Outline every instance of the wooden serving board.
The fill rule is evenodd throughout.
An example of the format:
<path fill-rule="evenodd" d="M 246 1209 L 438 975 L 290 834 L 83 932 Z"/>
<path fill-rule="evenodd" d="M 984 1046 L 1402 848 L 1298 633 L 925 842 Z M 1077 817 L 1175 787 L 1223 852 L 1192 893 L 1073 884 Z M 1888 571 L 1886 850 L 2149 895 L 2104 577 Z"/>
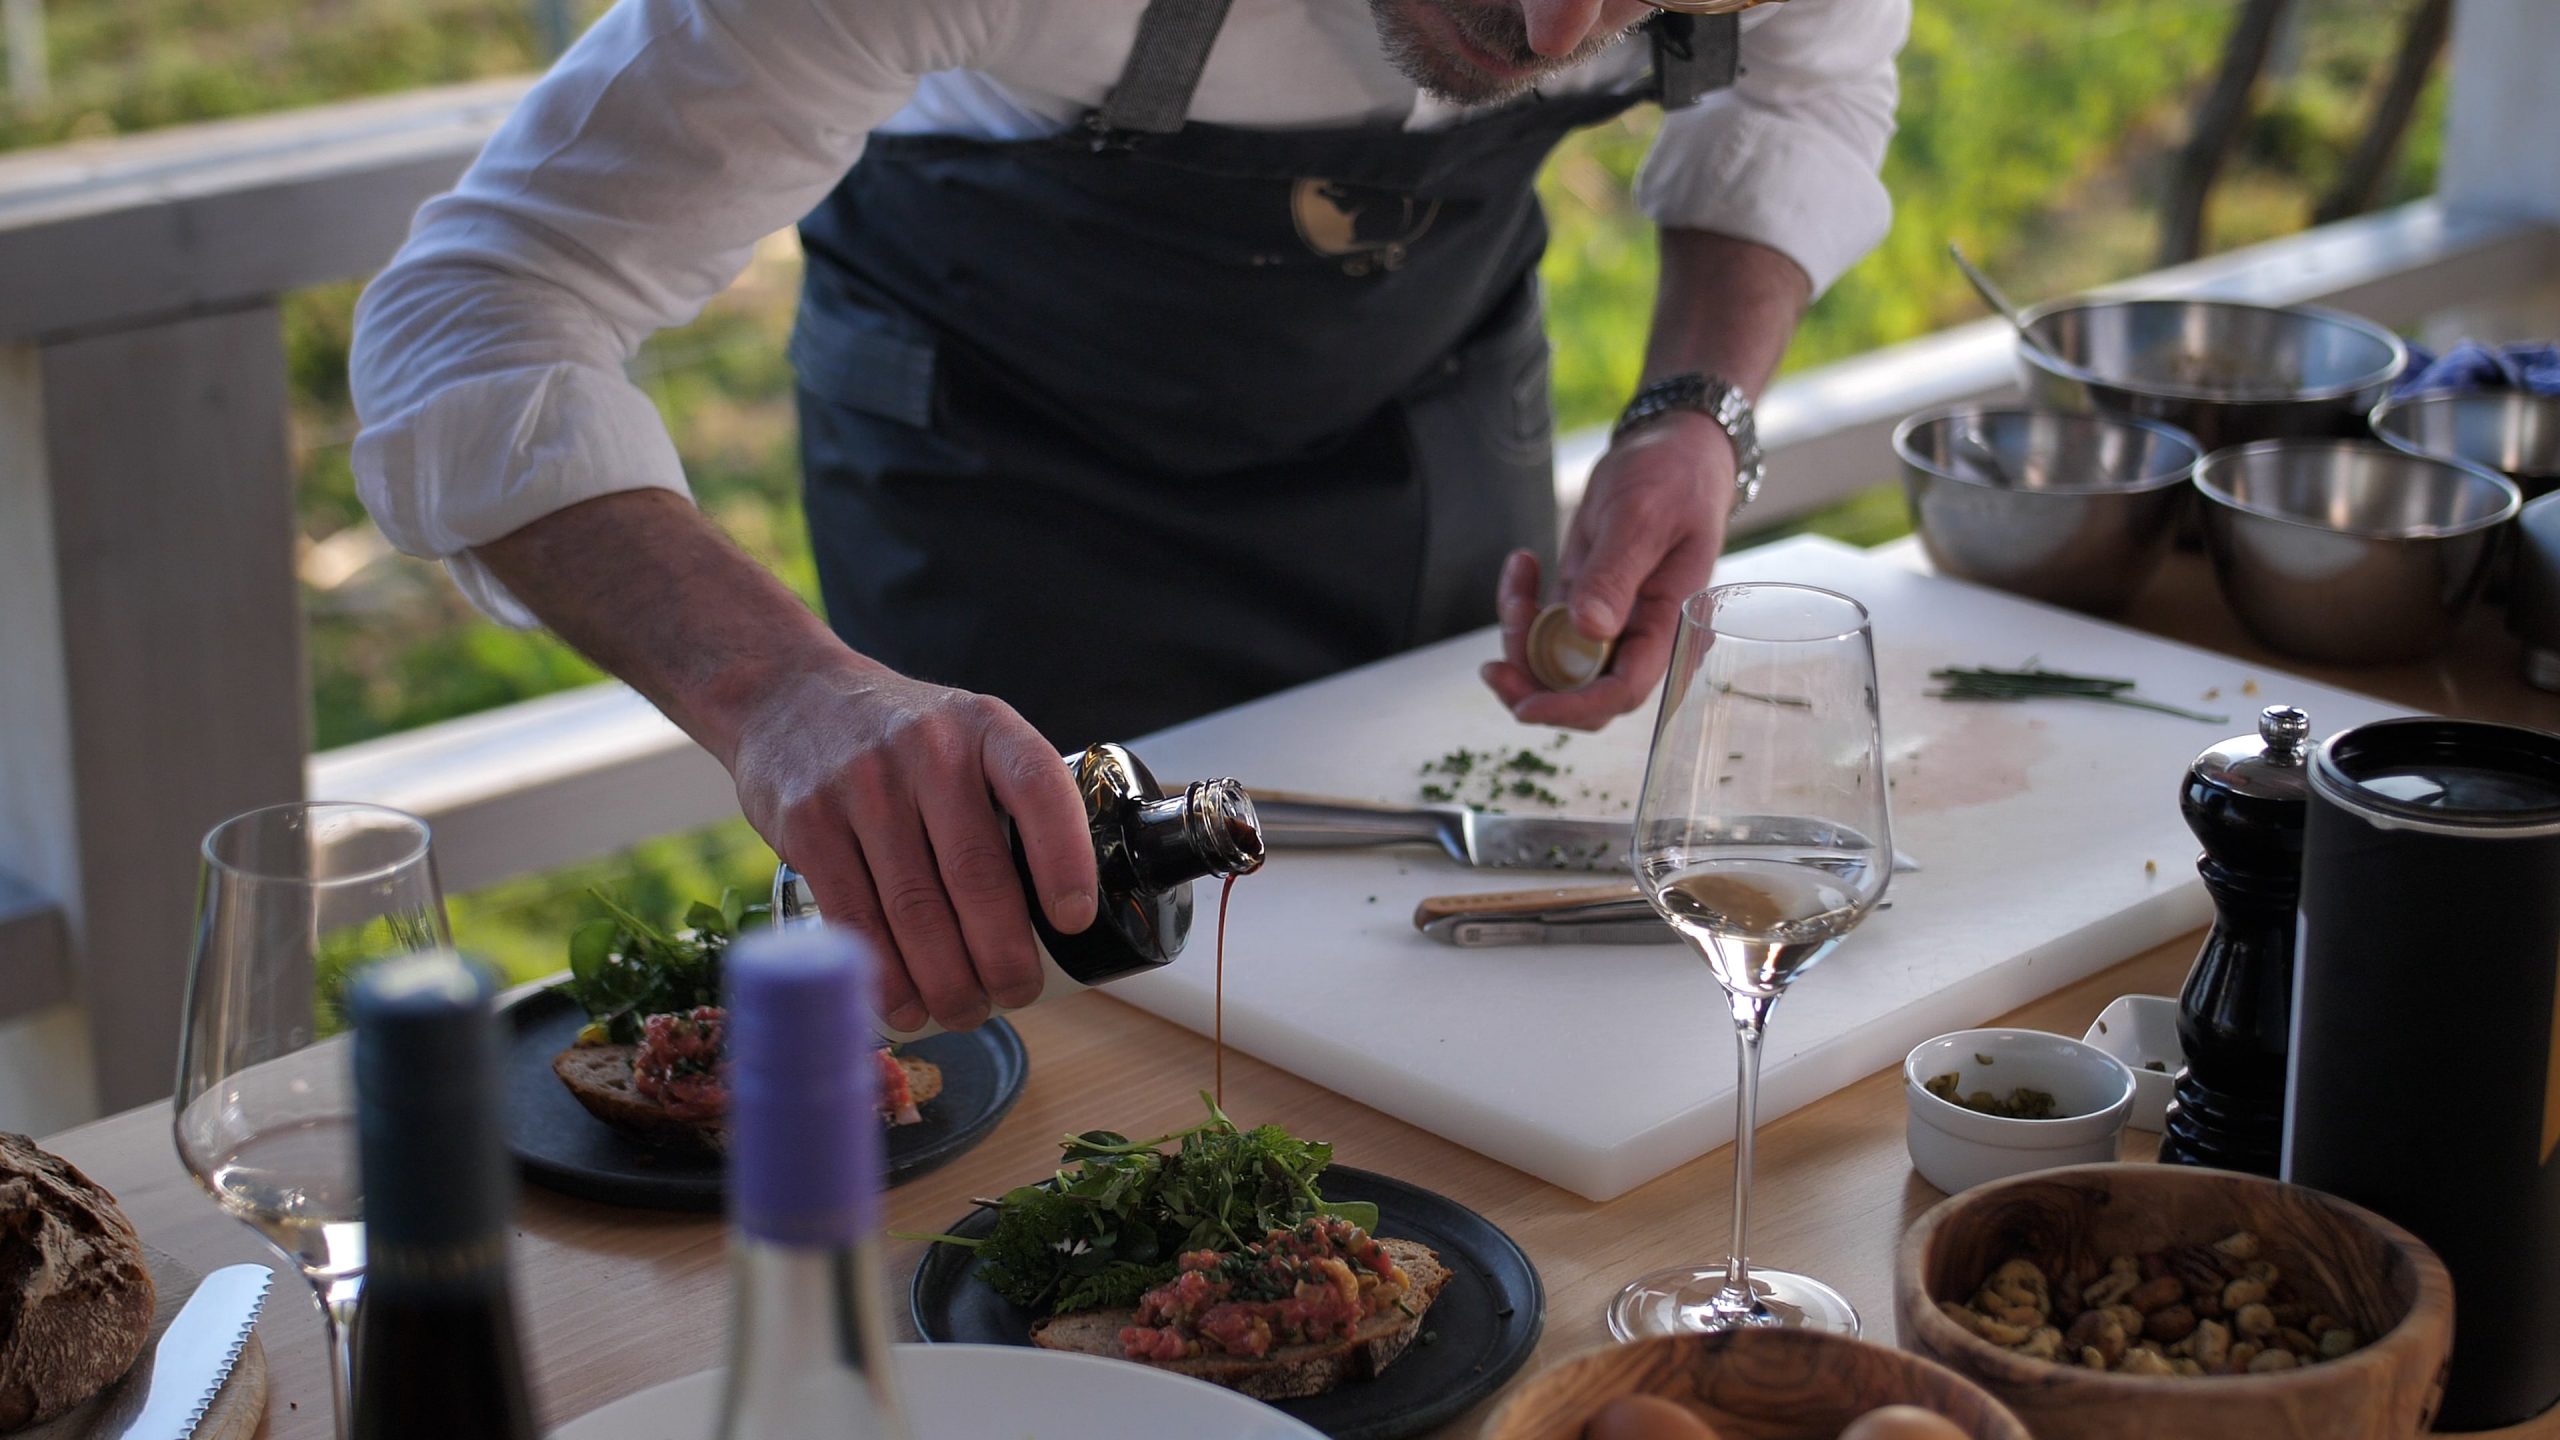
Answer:
<path fill-rule="evenodd" d="M 1851 594 L 1872 612 L 1896 845 L 1924 868 L 1892 880 L 1890 901 L 1778 1004 L 1767 1038 L 1761 1116 L 1773 1118 L 1900 1061 L 1919 1040 L 1980 1023 L 2203 925 L 2211 915 L 2176 797 L 2199 752 L 2253 728 L 2264 705 L 2302 705 L 2319 736 L 2401 711 L 2370 698 L 1978 586 L 1920 573 L 1893 557 L 1800 538 L 1726 557 L 1716 578 L 1797 581 Z M 1702 962 L 1678 944 L 1457 949 L 1417 934 L 1410 917 L 1424 898 L 1602 877 L 1463 869 L 1433 851 L 1281 851 L 1233 892 L 1226 971 L 1226 1038 L 1254 1055 L 1594 1200 L 1606 1200 L 1732 1139 L 1736 1053 L 1725 1001 Z M 1653 710 L 1570 740 L 1513 723 L 1477 677 L 1499 642 L 1485 630 L 1267 698 L 1134 742 L 1164 781 L 1234 775 L 1250 788 L 1412 804 L 1426 763 L 1453 749 L 1536 752 L 1566 772 L 1543 780 L 1571 815 L 1627 818 L 1641 785 Z M 2055 669 L 2135 678 L 2145 696 L 2228 715 L 2218 724 L 2080 701 L 1972 705 L 1929 698 L 1934 667 L 2019 665 L 2034 658 Z M 1115 985 L 1110 993 L 1204 1033 L 1211 1028 L 1213 890 L 1209 888 L 1183 961 Z M 1344 1163 L 1393 1170 L 1395 1156 L 1343 1154 Z"/>
<path fill-rule="evenodd" d="M 254 1333 L 247 1341 L 225 1385 L 197 1427 L 190 1440 L 253 1440 L 264 1415 L 268 1398 L 264 1351 Z M 174 1257 L 145 1245 L 145 1261 L 155 1285 L 155 1308 L 145 1352 L 156 1345 L 202 1280 L 202 1275 Z M 113 1386 L 54 1420 L 21 1433 L 18 1440 L 92 1440 L 91 1430 L 118 1387 Z M 280 1273 L 266 1300 L 270 1306 L 290 1297 L 284 1286 L 289 1277 Z"/>

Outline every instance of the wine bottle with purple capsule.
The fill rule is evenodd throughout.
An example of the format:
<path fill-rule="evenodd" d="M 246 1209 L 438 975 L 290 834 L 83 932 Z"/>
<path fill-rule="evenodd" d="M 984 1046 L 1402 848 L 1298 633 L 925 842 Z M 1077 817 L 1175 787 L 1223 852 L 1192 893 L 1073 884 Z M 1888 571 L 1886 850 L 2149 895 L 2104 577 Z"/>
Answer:
<path fill-rule="evenodd" d="M 728 1189 L 734 1295 L 729 1364 L 717 1440 L 909 1440 L 892 1373 L 878 1242 L 884 1167 L 867 1001 L 871 963 L 863 942 L 841 932 L 811 927 L 752 935 L 738 941 L 723 961 L 731 1092 Z"/>

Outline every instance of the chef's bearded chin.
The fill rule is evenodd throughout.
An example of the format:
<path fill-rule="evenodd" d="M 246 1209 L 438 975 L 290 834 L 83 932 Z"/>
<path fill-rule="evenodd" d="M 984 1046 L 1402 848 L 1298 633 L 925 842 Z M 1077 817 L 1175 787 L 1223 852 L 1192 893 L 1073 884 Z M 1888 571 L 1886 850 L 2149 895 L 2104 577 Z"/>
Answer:
<path fill-rule="evenodd" d="M 1369 0 L 1388 57 L 1402 73 L 1427 92 L 1451 102 L 1472 105 L 1496 103 L 1522 95 L 1546 77 L 1582 63 L 1622 38 L 1628 31 L 1593 35 L 1568 55 L 1553 58 L 1539 55 L 1529 45 L 1524 18 L 1513 0 Z M 1511 73 L 1487 73 L 1421 20 L 1416 12 L 1428 8 L 1486 54 L 1514 63 Z"/>

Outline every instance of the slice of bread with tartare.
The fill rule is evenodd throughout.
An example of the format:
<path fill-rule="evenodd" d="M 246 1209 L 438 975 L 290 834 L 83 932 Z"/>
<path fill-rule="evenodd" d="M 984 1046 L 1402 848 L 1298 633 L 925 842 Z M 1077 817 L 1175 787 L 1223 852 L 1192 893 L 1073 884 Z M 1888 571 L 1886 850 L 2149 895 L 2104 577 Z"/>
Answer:
<path fill-rule="evenodd" d="M 1034 1323 L 1030 1338 L 1041 1347 L 1134 1360 L 1234 1389 L 1259 1400 L 1281 1400 L 1322 1394 L 1347 1381 L 1373 1378 L 1410 1348 L 1450 1273 L 1429 1248 L 1405 1239 L 1374 1240 L 1356 1225 L 1315 1216 L 1291 1231 L 1275 1233 L 1240 1253 L 1201 1252 L 1185 1256 L 1178 1276 L 1144 1296 L 1137 1306 L 1054 1315 Z"/>
<path fill-rule="evenodd" d="M 598 890 L 593 897 L 607 913 L 578 927 L 570 939 L 570 974 L 562 989 L 589 1017 L 573 1045 L 553 1058 L 553 1073 L 590 1114 L 627 1137 L 670 1151 L 714 1155 L 725 1153 L 729 1102 L 720 979 L 722 956 L 738 934 L 769 924 L 769 908 L 726 890 L 718 902 L 691 905 L 680 928 L 659 927 Z M 942 1075 L 932 1063 L 881 1048 L 874 1051 L 881 1115 L 892 1127 L 921 1121 L 919 1108 L 942 1092 Z"/>
<path fill-rule="evenodd" d="M 724 1024 L 717 1007 L 703 1007 L 686 1016 L 648 1016 L 640 1045 L 575 1044 L 554 1057 L 552 1071 L 591 1115 L 629 1138 L 672 1151 L 714 1155 L 726 1153 L 728 1097 L 721 1069 Z M 940 1069 L 928 1061 L 882 1048 L 872 1051 L 879 1073 L 880 1110 L 885 1123 L 894 1126 L 921 1122 L 920 1107 L 939 1095 L 944 1084 Z"/>

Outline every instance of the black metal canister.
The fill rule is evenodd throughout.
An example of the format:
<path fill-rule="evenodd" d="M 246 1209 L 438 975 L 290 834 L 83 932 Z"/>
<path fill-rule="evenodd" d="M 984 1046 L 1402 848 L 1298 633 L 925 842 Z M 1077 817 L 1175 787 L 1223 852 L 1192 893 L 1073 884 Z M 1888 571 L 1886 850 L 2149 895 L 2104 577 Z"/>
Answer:
<path fill-rule="evenodd" d="M 2359 1202 L 2408 1227 L 2443 1256 L 2456 1283 L 2457 1335 L 2440 1429 L 2480 1429 L 2519 1423 L 2560 1403 L 2560 1091 L 2560 735 L 2487 723 L 2428 718 L 2376 722 L 2335 735 L 2314 756 L 2305 840 L 2284 1177 Z"/>

